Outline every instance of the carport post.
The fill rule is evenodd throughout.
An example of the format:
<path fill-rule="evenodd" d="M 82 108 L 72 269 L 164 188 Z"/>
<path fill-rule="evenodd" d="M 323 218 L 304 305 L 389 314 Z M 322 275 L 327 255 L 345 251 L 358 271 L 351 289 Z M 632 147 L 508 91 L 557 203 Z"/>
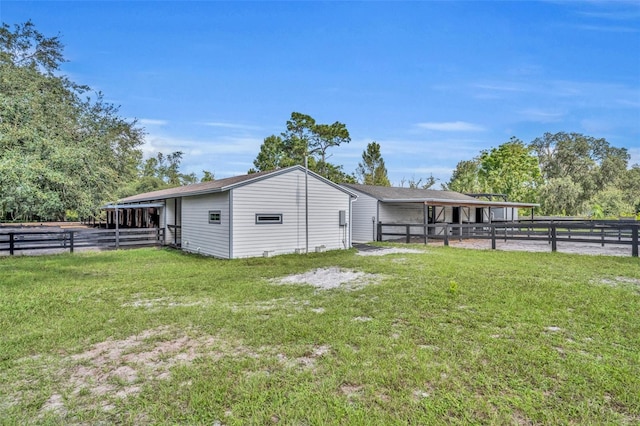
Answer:
<path fill-rule="evenodd" d="M 491 237 L 492 247 L 491 247 L 494 251 L 496 248 L 496 234 L 495 225 L 492 224 L 491 227 Z"/>
<path fill-rule="evenodd" d="M 425 201 L 424 206 L 424 218 L 423 222 L 424 226 L 423 231 L 424 229 L 424 244 L 426 245 L 428 242 L 428 205 Z"/>
<path fill-rule="evenodd" d="M 115 227 L 116 225 L 115 232 L 115 248 L 118 249 L 119 247 L 119 215 L 118 208 L 116 205 L 115 210 Z"/>

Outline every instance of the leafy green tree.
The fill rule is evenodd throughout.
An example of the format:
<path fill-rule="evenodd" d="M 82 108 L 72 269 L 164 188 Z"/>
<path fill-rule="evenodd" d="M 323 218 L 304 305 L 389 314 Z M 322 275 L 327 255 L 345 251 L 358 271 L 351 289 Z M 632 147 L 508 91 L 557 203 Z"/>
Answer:
<path fill-rule="evenodd" d="M 449 190 L 466 193 L 492 193 L 505 194 L 510 201 L 523 202 L 532 202 L 536 201 L 538 187 L 543 183 L 536 157 L 532 155 L 532 150 L 517 138 L 512 137 L 509 141 L 495 148 L 482 151 L 479 156 L 471 160 L 462 161 L 458 163 L 449 182 L 443 188 Z"/>
<path fill-rule="evenodd" d="M 544 210 L 548 214 L 561 211 L 571 215 L 582 214 L 591 199 L 598 193 L 610 185 L 617 185 L 624 175 L 629 159 L 629 155 L 626 149 L 613 147 L 604 139 L 600 139 L 576 133 L 559 132 L 554 134 L 546 133 L 541 137 L 534 140 L 531 145 L 538 158 L 542 174 L 545 181 L 549 182 L 553 179 L 563 179 L 563 187 L 568 188 L 567 179 L 574 183 L 578 191 L 576 200 L 568 197 L 564 205 L 554 196 L 555 202 L 546 202 L 543 197 L 550 192 L 543 192 L 541 201 L 543 205 L 554 205 L 557 210 Z"/>
<path fill-rule="evenodd" d="M 590 200 L 592 215 L 596 218 L 615 218 L 623 216 L 635 216 L 635 209 L 634 207 L 625 196 L 624 191 L 612 185 L 599 192 Z"/>
<path fill-rule="evenodd" d="M 207 170 L 203 170 L 203 176 L 200 180 L 200 182 L 207 182 L 215 180 L 215 173 Z"/>
<path fill-rule="evenodd" d="M 459 162 L 454 170 L 448 183 L 442 185 L 443 189 L 453 191 L 464 193 L 482 193 L 484 190 L 479 180 L 479 171 L 480 163 L 478 157 L 471 160 L 464 160 Z"/>
<path fill-rule="evenodd" d="M 255 169 L 250 170 L 250 172 L 272 170 L 291 166 L 297 164 L 303 164 L 304 152 L 304 148 L 299 148 L 297 151 L 301 155 L 296 155 L 295 151 L 291 149 L 291 145 L 286 145 L 281 136 L 271 135 L 264 139 L 264 141 L 256 158 L 253 162 Z"/>
<path fill-rule="evenodd" d="M 322 124 L 316 124 L 312 129 L 312 135 L 309 146 L 310 152 L 317 152 L 320 157 L 318 163 L 318 172 L 327 178 L 327 167 L 329 163 L 327 161 L 327 151 L 329 148 L 336 147 L 344 143 L 349 143 L 351 139 L 345 124 L 336 121 L 332 125 Z"/>
<path fill-rule="evenodd" d="M 253 161 L 254 167 L 250 169 L 249 173 L 287 167 L 298 164 L 303 166 L 305 155 L 308 155 L 308 165 L 309 169 L 324 176 L 337 183 L 355 180 L 352 176 L 348 175 L 342 170 L 342 166 L 333 165 L 327 161 L 327 153 L 328 149 L 350 141 L 349 134 L 344 124 L 337 122 L 330 125 L 318 124 L 311 116 L 294 111 L 286 124 L 286 131 L 279 136 L 273 135 L 265 138 L 256 159 Z"/>
<path fill-rule="evenodd" d="M 46 37 L 37 31 L 31 22 L 12 27 L 3 23 L 0 32 L 0 216 L 11 219 L 64 219 L 67 212 L 84 217 L 94 214 L 102 203 L 112 199 L 121 185 L 135 179 L 137 165 L 141 157 L 139 146 L 143 139 L 143 132 L 134 122 L 119 118 L 117 108 L 105 102 L 100 92 L 92 98 L 86 96 L 89 89 L 85 86 L 80 86 L 57 74 L 63 58 L 63 45 L 58 37 Z"/>
<path fill-rule="evenodd" d="M 625 171 L 618 182 L 618 187 L 623 191 L 623 198 L 629 202 L 633 207 L 635 213 L 640 214 L 640 164 L 634 164 L 633 166 Z"/>
<path fill-rule="evenodd" d="M 118 193 L 118 198 L 120 198 L 141 193 L 191 184 L 198 181 L 197 177 L 194 173 L 186 174 L 180 172 L 180 166 L 183 154 L 180 150 L 167 155 L 161 152 L 157 153 L 155 157 L 150 157 L 139 165 L 139 177 L 131 182 L 128 186 L 122 188 Z M 206 178 L 213 181 L 213 174 L 204 170 L 205 176 L 202 181 Z"/>
<path fill-rule="evenodd" d="M 387 170 L 381 154 L 380 145 L 375 141 L 368 144 L 362 155 L 362 161 L 358 166 L 356 172 L 362 184 L 382 186 L 391 186 L 390 182 L 387 175 Z"/>
<path fill-rule="evenodd" d="M 581 187 L 566 176 L 565 178 L 553 178 L 548 180 L 540 187 L 539 198 L 541 206 L 541 213 L 548 215 L 575 215 L 575 212 L 582 211 L 584 202 L 580 200 Z"/>
<path fill-rule="evenodd" d="M 505 194 L 508 200 L 518 202 L 532 202 L 536 200 L 538 186 L 542 183 L 541 175 L 536 157 L 531 154 L 531 148 L 527 147 L 523 142 L 513 136 L 510 141 L 489 150 L 482 151 L 479 159 L 478 180 L 486 192 Z"/>

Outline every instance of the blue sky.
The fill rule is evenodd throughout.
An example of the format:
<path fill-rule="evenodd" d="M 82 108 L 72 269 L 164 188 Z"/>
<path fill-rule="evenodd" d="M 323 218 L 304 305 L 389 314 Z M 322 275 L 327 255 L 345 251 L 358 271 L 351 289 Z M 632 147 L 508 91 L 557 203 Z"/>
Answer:
<path fill-rule="evenodd" d="M 344 122 L 351 133 L 352 143 L 333 149 L 330 161 L 343 165 L 346 172 L 354 172 L 369 141 L 380 143 L 392 183 L 433 175 L 445 183 L 458 161 L 470 159 L 482 150 L 497 146 L 515 136 L 527 142 L 547 132 L 567 131 L 605 138 L 614 146 L 629 148 L 633 163 L 640 163 L 640 1 L 456 2 L 180 2 L 16 1 L 0 0 L 0 20 L 11 25 L 31 19 L 44 35 L 61 35 L 68 61 L 61 70 L 74 81 L 102 91 L 108 101 L 120 106 L 121 116 L 138 119 L 147 132 L 144 153 L 184 151 L 182 170 L 200 175 L 203 169 L 214 171 L 217 178 L 247 173 L 265 137 L 282 132 L 292 111 L 307 113 L 321 123 Z"/>

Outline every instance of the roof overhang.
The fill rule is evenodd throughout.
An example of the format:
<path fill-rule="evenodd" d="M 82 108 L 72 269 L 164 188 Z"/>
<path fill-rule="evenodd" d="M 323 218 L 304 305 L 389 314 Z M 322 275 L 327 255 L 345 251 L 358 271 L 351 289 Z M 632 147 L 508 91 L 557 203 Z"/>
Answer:
<path fill-rule="evenodd" d="M 385 199 L 380 201 L 387 203 L 419 203 L 429 205 L 449 206 L 466 207 L 496 207 L 519 208 L 528 208 L 537 207 L 540 205 L 536 203 L 501 202 L 497 201 L 471 200 L 438 199 L 432 198 L 430 199 Z"/>
<path fill-rule="evenodd" d="M 100 208 L 103 210 L 110 210 L 130 208 L 156 208 L 165 207 L 165 203 L 139 203 L 137 204 L 133 203 L 131 204 L 108 204 Z"/>

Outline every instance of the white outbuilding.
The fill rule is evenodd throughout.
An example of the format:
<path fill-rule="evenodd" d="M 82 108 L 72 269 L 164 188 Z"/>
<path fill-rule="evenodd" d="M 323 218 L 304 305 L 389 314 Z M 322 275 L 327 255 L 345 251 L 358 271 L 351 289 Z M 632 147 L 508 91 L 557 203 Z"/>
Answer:
<path fill-rule="evenodd" d="M 157 218 L 157 224 L 164 232 L 166 243 L 179 247 L 184 251 L 228 259 L 351 248 L 351 213 L 352 203 L 358 196 L 350 189 L 340 186 L 298 165 L 286 168 L 233 177 L 140 194 L 119 200 L 111 209 L 132 213 L 149 207 Z"/>
<path fill-rule="evenodd" d="M 428 234 L 441 235 L 445 229 L 444 224 L 478 224 L 496 222 L 510 222 L 518 220 L 518 209 L 524 208 L 530 209 L 539 205 L 534 203 L 521 203 L 502 201 L 486 201 L 464 194 L 452 191 L 412 188 L 402 188 L 355 184 L 342 184 L 343 187 L 355 193 L 358 198 L 353 204 L 352 235 L 354 242 L 367 242 L 379 240 L 394 240 L 393 232 L 405 232 L 406 225 L 415 225 L 414 228 L 424 230 L 428 224 Z M 381 235 L 380 224 L 384 225 L 389 232 L 389 236 Z"/>

